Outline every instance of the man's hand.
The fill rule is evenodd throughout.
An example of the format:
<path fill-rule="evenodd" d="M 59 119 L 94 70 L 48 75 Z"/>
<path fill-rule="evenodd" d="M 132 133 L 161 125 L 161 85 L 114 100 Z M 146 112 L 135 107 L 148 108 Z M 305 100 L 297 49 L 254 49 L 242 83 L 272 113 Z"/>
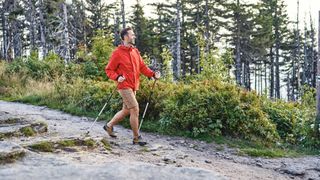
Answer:
<path fill-rule="evenodd" d="M 161 75 L 160 71 L 156 71 L 154 77 L 155 79 L 159 79 L 161 76 Z"/>
<path fill-rule="evenodd" d="M 122 76 L 119 76 L 117 80 L 119 83 L 123 82 L 126 78 Z"/>

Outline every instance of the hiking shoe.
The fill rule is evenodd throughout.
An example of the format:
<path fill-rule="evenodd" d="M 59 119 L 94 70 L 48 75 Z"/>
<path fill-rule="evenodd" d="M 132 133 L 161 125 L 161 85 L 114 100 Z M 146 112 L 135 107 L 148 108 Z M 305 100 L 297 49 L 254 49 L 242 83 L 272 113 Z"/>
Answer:
<path fill-rule="evenodd" d="M 106 123 L 103 127 L 103 129 L 107 132 L 110 137 L 116 138 L 118 136 L 114 133 L 113 128 L 113 127 L 110 128 Z"/>
<path fill-rule="evenodd" d="M 145 146 L 147 143 L 147 142 L 143 140 L 141 136 L 139 134 L 139 136 L 134 138 L 133 140 L 133 144 L 136 145 L 137 144 L 141 146 Z"/>

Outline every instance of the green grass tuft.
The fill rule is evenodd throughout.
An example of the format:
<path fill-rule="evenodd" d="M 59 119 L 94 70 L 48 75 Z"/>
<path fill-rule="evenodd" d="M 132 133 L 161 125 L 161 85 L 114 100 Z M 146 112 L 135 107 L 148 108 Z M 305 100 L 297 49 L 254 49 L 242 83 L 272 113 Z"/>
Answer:
<path fill-rule="evenodd" d="M 101 140 L 101 142 L 106 150 L 111 151 L 112 151 L 112 147 L 110 143 L 104 138 Z"/>
<path fill-rule="evenodd" d="M 40 142 L 29 146 L 31 149 L 42 152 L 53 152 L 54 150 L 54 146 L 52 142 L 44 141 L 42 142 Z"/>
<path fill-rule="evenodd" d="M 33 136 L 37 133 L 31 128 L 33 127 L 28 126 L 26 127 L 19 128 L 21 129 L 19 130 L 23 135 L 27 137 Z"/>

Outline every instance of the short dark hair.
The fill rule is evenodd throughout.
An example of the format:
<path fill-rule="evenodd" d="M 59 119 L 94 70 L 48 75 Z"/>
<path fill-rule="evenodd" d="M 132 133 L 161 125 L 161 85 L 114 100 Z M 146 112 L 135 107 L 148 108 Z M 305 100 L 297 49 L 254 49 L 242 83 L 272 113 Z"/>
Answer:
<path fill-rule="evenodd" d="M 128 31 L 133 30 L 131 27 L 127 27 L 127 28 L 122 29 L 120 33 L 121 39 L 124 40 L 124 36 L 128 34 Z"/>

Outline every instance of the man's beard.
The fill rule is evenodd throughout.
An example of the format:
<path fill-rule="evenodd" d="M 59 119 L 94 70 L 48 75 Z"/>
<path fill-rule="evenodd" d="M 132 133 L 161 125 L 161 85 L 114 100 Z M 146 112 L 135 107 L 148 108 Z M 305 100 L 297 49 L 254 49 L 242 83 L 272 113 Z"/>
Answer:
<path fill-rule="evenodd" d="M 135 40 L 132 40 L 128 42 L 130 43 L 128 44 L 135 45 Z"/>

